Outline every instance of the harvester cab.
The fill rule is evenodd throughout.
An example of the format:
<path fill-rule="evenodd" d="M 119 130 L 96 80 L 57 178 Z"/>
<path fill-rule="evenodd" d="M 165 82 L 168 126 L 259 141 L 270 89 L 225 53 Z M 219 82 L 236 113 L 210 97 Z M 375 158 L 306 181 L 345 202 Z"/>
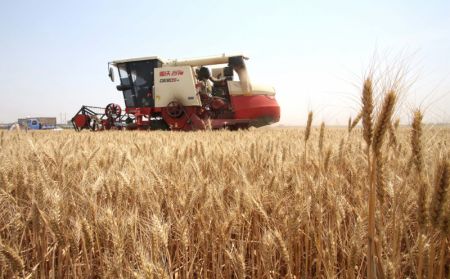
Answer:
<path fill-rule="evenodd" d="M 144 129 L 195 130 L 227 128 L 232 129 L 247 128 L 251 126 L 258 127 L 278 122 L 280 117 L 280 109 L 275 99 L 275 90 L 271 87 L 252 84 L 249 79 L 245 62 L 247 58 L 242 55 L 223 56 L 194 59 L 165 61 L 157 57 L 147 57 L 119 60 L 108 63 L 108 75 L 114 83 L 116 70 L 120 83 L 115 88 L 123 93 L 125 108 L 124 112 L 118 104 L 110 104 L 105 108 L 83 106 L 72 119 L 73 126 L 77 130 L 88 128 L 93 130 L 124 129 Z"/>

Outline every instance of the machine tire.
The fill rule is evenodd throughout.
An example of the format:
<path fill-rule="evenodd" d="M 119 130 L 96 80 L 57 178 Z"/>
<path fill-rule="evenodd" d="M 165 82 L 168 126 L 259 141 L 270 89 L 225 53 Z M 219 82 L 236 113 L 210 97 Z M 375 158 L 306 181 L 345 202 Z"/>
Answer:
<path fill-rule="evenodd" d="M 154 120 L 152 121 L 150 126 L 150 130 L 162 130 L 166 131 L 170 130 L 170 126 L 163 120 L 165 119 L 160 119 L 158 120 Z"/>
<path fill-rule="evenodd" d="M 91 130 L 92 131 L 96 131 L 100 130 L 99 123 L 96 119 L 92 119 L 90 123 L 89 127 Z"/>

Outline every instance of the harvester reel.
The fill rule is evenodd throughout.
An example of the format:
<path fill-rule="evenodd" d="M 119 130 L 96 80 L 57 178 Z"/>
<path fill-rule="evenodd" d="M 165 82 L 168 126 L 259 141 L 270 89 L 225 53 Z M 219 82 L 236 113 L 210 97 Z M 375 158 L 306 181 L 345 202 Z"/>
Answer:
<path fill-rule="evenodd" d="M 183 115 L 184 111 L 184 109 L 182 105 L 176 101 L 171 101 L 167 106 L 167 113 L 170 117 L 175 118 L 179 118 Z"/>
<path fill-rule="evenodd" d="M 120 117 L 121 115 L 121 111 L 122 111 L 120 106 L 119 105 L 114 103 L 111 103 L 107 105 L 105 109 L 105 115 L 109 118 L 116 119 Z"/>

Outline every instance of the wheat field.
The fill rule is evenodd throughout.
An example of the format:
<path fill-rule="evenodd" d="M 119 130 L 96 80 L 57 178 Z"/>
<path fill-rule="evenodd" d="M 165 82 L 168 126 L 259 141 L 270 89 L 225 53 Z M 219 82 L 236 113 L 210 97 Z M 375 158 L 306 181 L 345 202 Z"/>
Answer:
<path fill-rule="evenodd" d="M 367 150 L 361 127 L 333 128 L 317 127 L 282 129 L 257 129 L 245 131 L 165 132 L 17 132 L 0 132 L 0 277 L 53 278 L 366 278 L 368 270 L 368 213 L 370 185 L 369 180 Z M 441 195 L 437 226 L 432 221 L 441 158 L 449 153 L 450 129 L 424 126 L 422 132 L 423 178 L 418 180 L 412 157 L 411 128 L 392 125 L 381 150 L 384 162 L 382 177 L 384 187 L 377 190 L 373 260 L 378 278 L 447 278 L 449 274 L 449 250 L 448 246 L 450 206 L 446 187 Z M 425 209 L 419 202 L 424 199 Z"/>

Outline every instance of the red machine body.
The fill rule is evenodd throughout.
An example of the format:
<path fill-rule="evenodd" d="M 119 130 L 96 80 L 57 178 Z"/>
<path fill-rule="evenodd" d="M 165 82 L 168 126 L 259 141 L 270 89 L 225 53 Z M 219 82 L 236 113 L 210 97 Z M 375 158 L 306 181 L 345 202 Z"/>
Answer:
<path fill-rule="evenodd" d="M 127 130 L 137 129 L 142 130 L 179 130 L 184 131 L 227 128 L 236 129 L 268 125 L 280 121 L 280 108 L 275 98 L 275 91 L 270 87 L 253 86 L 249 81 L 244 61 L 245 57 L 241 55 L 234 56 L 224 56 L 190 60 L 164 62 L 156 57 L 149 57 L 114 61 L 109 64 L 118 68 L 121 84 L 117 86 L 117 90 L 122 91 L 124 96 L 125 106 L 124 112 L 118 104 L 110 104 L 104 108 L 88 106 L 83 106 L 72 119 L 75 130 L 90 129 L 95 131 L 112 129 Z M 212 75 L 207 65 L 228 64 L 224 68 L 214 68 Z M 109 66 L 109 75 L 114 82 L 113 68 Z M 235 72 L 239 77 L 239 81 L 234 80 Z"/>

